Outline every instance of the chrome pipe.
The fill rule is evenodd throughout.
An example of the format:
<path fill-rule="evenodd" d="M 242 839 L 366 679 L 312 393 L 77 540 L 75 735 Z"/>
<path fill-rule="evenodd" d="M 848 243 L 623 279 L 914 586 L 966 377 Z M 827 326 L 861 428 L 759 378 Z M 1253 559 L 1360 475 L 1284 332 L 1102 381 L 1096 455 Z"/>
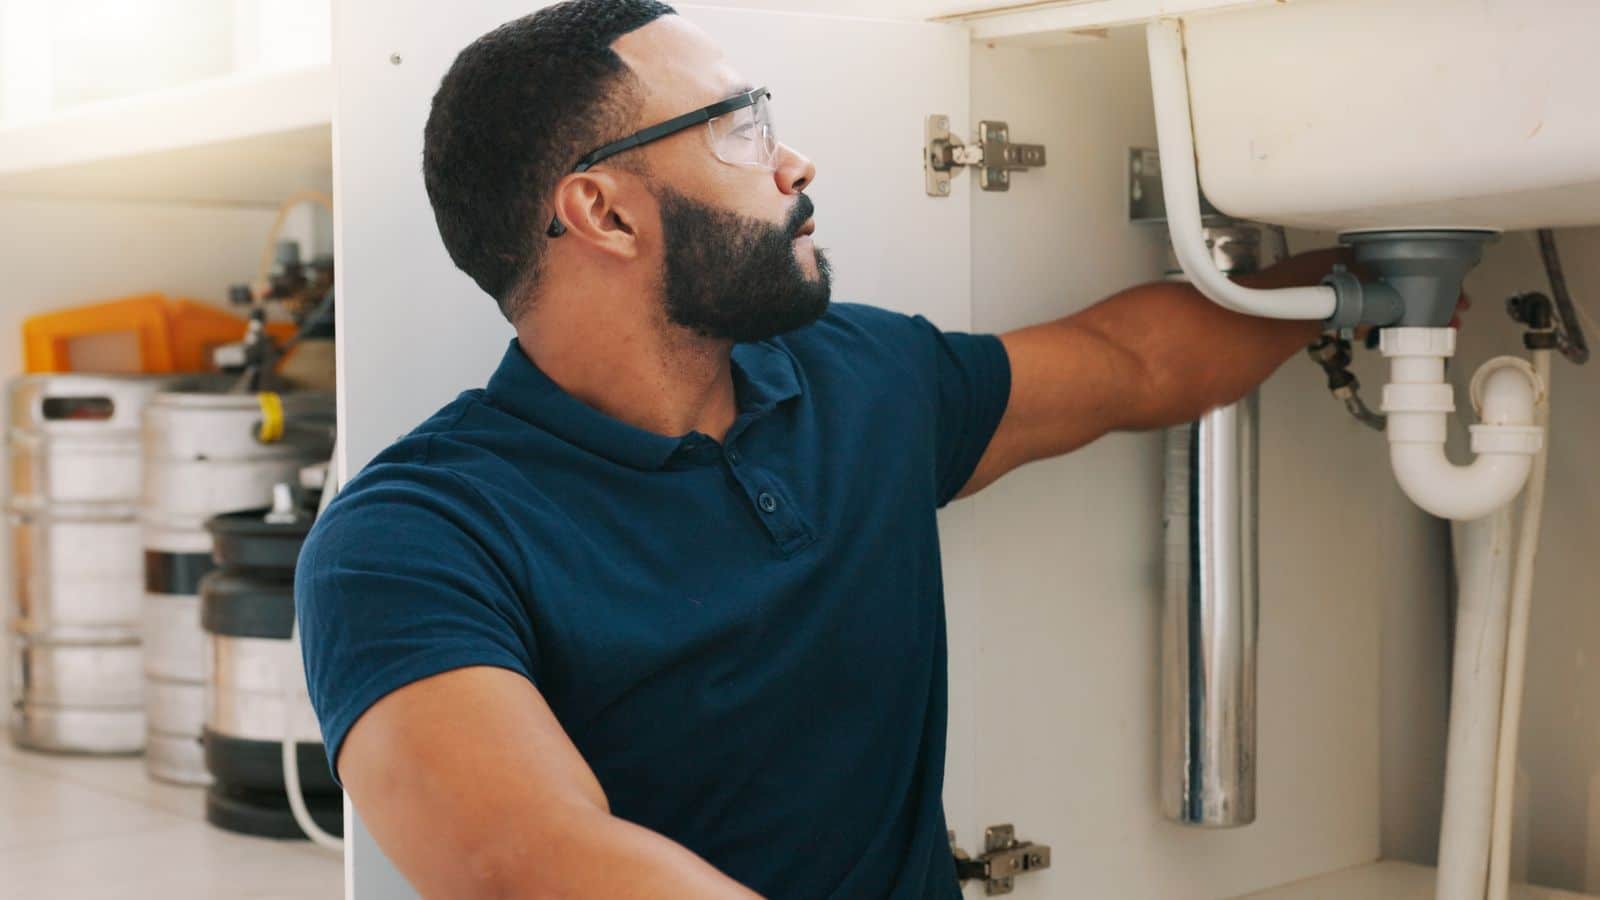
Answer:
<path fill-rule="evenodd" d="M 1257 578 L 1257 489 L 1258 401 L 1254 395 L 1235 404 L 1211 411 L 1200 420 L 1167 431 L 1166 543 L 1166 580 L 1163 643 L 1162 797 L 1164 814 L 1178 823 L 1211 827 L 1233 827 L 1251 824 L 1255 817 L 1256 670 L 1258 603 Z"/>
<path fill-rule="evenodd" d="M 1209 412 L 1198 421 L 1166 430 L 1165 575 L 1162 650 L 1161 780 L 1163 813 L 1177 823 L 1206 827 L 1238 827 L 1254 822 L 1256 809 L 1256 675 L 1258 611 L 1257 552 L 1259 401 L 1254 393 L 1238 403 Z M 1205 229 L 1208 247 L 1219 267 L 1232 275 L 1258 269 L 1263 236 L 1259 226 L 1231 223 Z"/>

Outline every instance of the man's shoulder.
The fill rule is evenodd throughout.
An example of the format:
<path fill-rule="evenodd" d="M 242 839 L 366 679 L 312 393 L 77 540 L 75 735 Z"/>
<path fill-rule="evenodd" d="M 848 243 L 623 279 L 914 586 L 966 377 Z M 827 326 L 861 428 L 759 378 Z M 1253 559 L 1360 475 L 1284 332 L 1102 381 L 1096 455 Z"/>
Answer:
<path fill-rule="evenodd" d="M 489 455 L 478 447 L 485 432 L 492 431 L 492 427 L 485 428 L 485 413 L 493 417 L 494 411 L 486 402 L 483 389 L 471 389 L 463 392 L 379 452 L 362 468 L 362 476 L 377 469 L 392 475 L 445 468 L 462 461 L 451 457 L 485 457 Z"/>
<path fill-rule="evenodd" d="M 504 414 L 486 402 L 481 388 L 464 392 L 373 457 L 341 490 L 332 510 L 348 514 L 358 507 L 387 507 L 382 514 L 393 515 L 482 505 L 487 486 L 503 482 L 516 468 L 499 447 L 511 425 Z"/>
<path fill-rule="evenodd" d="M 874 370 L 882 370 L 885 374 L 919 368 L 930 344 L 927 337 L 932 327 L 924 319 L 866 304 L 841 302 L 831 304 L 824 316 L 812 324 L 774 339 L 812 376 L 833 369 L 852 378 L 859 378 Z"/>

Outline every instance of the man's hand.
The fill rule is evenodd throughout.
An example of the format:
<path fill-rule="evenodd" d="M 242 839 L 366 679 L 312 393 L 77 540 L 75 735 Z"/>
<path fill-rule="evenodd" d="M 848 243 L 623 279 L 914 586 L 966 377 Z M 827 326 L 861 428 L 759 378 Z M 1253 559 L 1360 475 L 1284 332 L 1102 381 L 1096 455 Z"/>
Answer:
<path fill-rule="evenodd" d="M 1027 462 L 1070 452 L 1113 430 L 1147 430 L 1194 420 L 1210 409 L 1237 401 L 1318 336 L 1320 322 L 1266 319 L 1239 314 L 1218 306 L 1186 283 L 1158 282 L 1126 290 L 1070 317 L 1001 335 L 1012 367 L 1012 389 L 1006 413 L 976 470 L 958 496 L 967 496 Z M 1259 273 L 1237 279 L 1250 287 L 1271 288 L 1317 284 L 1338 263 L 1348 263 L 1349 252 L 1341 248 L 1300 254 Z"/>

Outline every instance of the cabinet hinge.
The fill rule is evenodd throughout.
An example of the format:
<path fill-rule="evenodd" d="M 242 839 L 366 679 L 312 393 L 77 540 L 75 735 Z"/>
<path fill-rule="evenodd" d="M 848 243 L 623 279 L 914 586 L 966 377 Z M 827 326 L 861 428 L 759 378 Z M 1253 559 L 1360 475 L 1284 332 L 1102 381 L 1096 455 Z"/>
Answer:
<path fill-rule="evenodd" d="M 965 166 L 978 169 L 980 186 L 984 191 L 1007 191 L 1010 186 L 1010 173 L 1043 166 L 1046 162 L 1045 146 L 1010 142 L 1008 123 L 1000 121 L 980 121 L 979 126 L 979 140 L 973 144 L 966 144 L 950 133 L 948 116 L 932 115 L 927 117 L 925 125 L 926 145 L 924 159 L 926 190 L 929 196 L 942 197 L 950 195 L 952 173 Z"/>
<path fill-rule="evenodd" d="M 974 859 L 957 846 L 954 831 L 949 832 L 950 847 L 955 858 L 958 879 L 962 882 L 977 879 L 985 881 L 986 895 L 992 896 L 1012 893 L 1016 877 L 1050 867 L 1052 850 L 1049 846 L 1016 840 L 1014 827 L 1008 823 L 987 828 L 985 832 L 985 853 Z"/>

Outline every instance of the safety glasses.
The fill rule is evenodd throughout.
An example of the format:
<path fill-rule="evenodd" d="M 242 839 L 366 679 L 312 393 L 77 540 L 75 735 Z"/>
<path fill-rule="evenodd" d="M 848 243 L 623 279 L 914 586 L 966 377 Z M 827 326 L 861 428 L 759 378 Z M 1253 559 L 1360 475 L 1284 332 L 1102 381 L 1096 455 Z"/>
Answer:
<path fill-rule="evenodd" d="M 770 92 L 764 87 L 739 94 L 641 130 L 625 138 L 605 145 L 581 158 L 571 172 L 578 173 L 586 171 L 609 157 L 697 126 L 704 123 L 708 130 L 711 149 L 718 159 L 727 164 L 775 170 L 779 148 L 775 135 L 770 108 Z M 558 218 L 554 218 L 547 232 L 550 238 L 560 237 L 567 230 Z"/>

